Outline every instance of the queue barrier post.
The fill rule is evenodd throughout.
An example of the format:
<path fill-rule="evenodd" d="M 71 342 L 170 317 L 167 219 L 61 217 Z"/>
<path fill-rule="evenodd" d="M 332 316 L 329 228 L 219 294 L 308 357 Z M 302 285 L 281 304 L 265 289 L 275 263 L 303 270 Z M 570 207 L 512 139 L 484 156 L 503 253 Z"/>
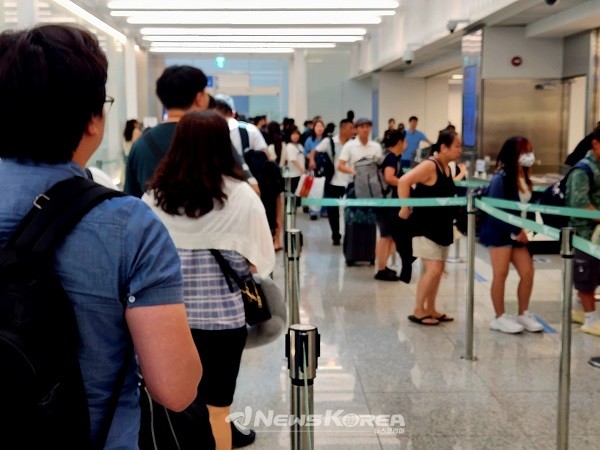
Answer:
<path fill-rule="evenodd" d="M 474 201 L 474 195 L 472 190 L 469 190 L 467 197 L 467 270 L 466 313 L 466 339 L 464 359 L 471 360 L 476 360 L 474 353 L 474 286 L 475 272 L 474 268 L 475 264 L 475 247 L 476 221 Z"/>
<path fill-rule="evenodd" d="M 561 256 L 563 260 L 562 321 L 560 362 L 559 375 L 558 410 L 557 433 L 557 449 L 564 450 L 568 449 L 569 433 L 570 386 L 571 339 L 571 328 L 570 324 L 571 320 L 572 299 L 573 267 L 572 261 L 574 257 L 573 239 L 574 233 L 574 229 L 570 227 L 561 228 Z"/>
<path fill-rule="evenodd" d="M 292 324 L 286 336 L 286 356 L 288 360 L 289 375 L 291 380 L 291 418 L 290 433 L 292 450 L 314 450 L 314 424 L 305 418 L 314 416 L 314 397 L 313 386 L 320 353 L 320 336 L 316 327 L 311 325 Z"/>
<path fill-rule="evenodd" d="M 285 231 L 285 243 L 284 247 L 285 255 L 285 279 L 286 283 L 285 294 L 285 299 L 288 306 L 288 320 L 290 325 L 300 323 L 300 311 L 299 307 L 300 299 L 300 257 L 303 244 L 303 237 L 300 229 L 290 229 Z"/>

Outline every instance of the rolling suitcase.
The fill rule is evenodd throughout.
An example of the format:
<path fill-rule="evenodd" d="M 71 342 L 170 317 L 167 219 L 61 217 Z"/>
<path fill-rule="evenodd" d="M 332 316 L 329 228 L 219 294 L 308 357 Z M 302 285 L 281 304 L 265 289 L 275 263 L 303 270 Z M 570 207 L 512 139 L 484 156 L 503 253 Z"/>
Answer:
<path fill-rule="evenodd" d="M 374 265 L 375 261 L 376 233 L 376 224 L 374 219 L 374 215 L 370 210 L 364 211 L 364 208 L 348 208 L 345 220 L 345 232 L 343 246 L 343 250 L 347 266 L 351 266 L 358 262 L 367 262 L 371 265 Z"/>

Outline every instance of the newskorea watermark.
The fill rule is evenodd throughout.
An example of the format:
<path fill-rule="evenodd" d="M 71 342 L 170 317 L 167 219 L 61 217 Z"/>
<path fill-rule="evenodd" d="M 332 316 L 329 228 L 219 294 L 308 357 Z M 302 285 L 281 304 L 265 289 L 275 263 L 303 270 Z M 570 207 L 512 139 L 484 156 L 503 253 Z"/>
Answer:
<path fill-rule="evenodd" d="M 243 412 L 234 412 L 229 414 L 226 419 L 229 422 L 235 422 L 245 427 L 272 427 L 276 428 L 289 427 L 295 425 L 311 427 L 338 427 L 340 432 L 347 431 L 355 432 L 360 431 L 379 434 L 403 434 L 405 430 L 405 421 L 402 415 L 397 414 L 391 415 L 371 415 L 347 413 L 342 409 L 336 410 L 326 410 L 324 414 L 316 414 L 296 416 L 289 414 L 275 414 L 274 410 L 263 411 L 259 410 L 254 411 L 251 407 L 247 406 Z"/>

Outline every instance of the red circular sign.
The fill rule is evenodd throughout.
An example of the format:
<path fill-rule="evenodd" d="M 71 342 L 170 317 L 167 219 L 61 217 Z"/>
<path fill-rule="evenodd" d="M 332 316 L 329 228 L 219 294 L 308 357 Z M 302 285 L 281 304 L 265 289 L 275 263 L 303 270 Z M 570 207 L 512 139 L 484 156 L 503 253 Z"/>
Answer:
<path fill-rule="evenodd" d="M 522 64 L 523 60 L 520 56 L 516 56 L 511 59 L 511 64 L 516 67 L 520 66 Z"/>

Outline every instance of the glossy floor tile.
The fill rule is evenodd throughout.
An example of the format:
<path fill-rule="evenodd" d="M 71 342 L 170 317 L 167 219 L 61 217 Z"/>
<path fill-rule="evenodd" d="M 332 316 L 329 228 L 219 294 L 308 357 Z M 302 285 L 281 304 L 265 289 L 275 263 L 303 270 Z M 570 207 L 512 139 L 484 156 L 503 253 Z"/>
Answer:
<path fill-rule="evenodd" d="M 466 342 L 466 240 L 450 250 L 450 255 L 463 261 L 448 263 L 438 294 L 438 309 L 453 316 L 456 320 L 436 327 L 423 327 L 407 321 L 407 316 L 412 312 L 417 282 L 421 269 L 419 260 L 413 264 L 413 277 L 410 283 L 377 281 L 373 279 L 375 268 L 368 265 L 346 266 L 341 247 L 332 247 L 327 219 L 309 221 L 308 215 L 299 213 L 297 226 L 303 231 L 305 243 L 301 253 L 301 322 L 317 326 L 321 337 L 320 356 L 313 391 L 315 422 L 313 430 L 314 449 L 556 449 L 559 364 L 561 349 L 561 258 L 556 255 L 540 255 L 535 258 L 536 273 L 530 309 L 545 326 L 545 332 L 508 335 L 488 329 L 493 313 L 489 292 L 492 272 L 486 249 L 477 246 L 475 270 L 474 361 L 465 360 Z M 257 441 L 249 448 L 264 449 L 290 448 L 290 381 L 285 354 L 285 340 L 282 336 L 272 344 L 244 351 L 232 412 L 242 412 L 249 427 L 257 431 Z M 600 370 L 587 365 L 588 357 L 600 355 L 600 338 L 582 334 L 578 325 L 569 324 L 572 334 L 570 433 L 570 449 L 597 449 L 600 436 L 600 416 L 595 408 L 600 402 Z M 511 271 L 506 286 L 506 308 L 511 314 L 517 310 L 516 291 L 519 277 Z M 283 288 L 283 254 L 274 273 L 274 280 Z"/>

